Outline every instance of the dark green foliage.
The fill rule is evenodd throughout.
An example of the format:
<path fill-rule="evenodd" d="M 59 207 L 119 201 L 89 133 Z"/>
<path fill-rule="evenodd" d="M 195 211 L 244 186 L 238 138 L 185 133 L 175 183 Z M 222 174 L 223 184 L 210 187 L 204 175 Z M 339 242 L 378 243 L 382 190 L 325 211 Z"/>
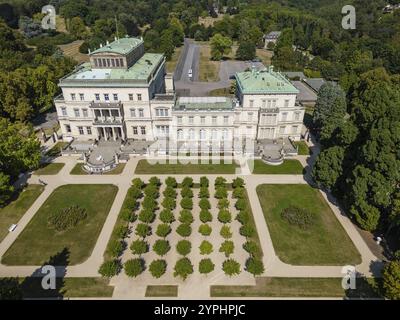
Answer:
<path fill-rule="evenodd" d="M 184 280 L 191 274 L 193 273 L 193 266 L 188 258 L 182 258 L 176 262 L 174 269 L 174 275 L 175 277 L 179 276 Z"/>
<path fill-rule="evenodd" d="M 151 177 L 149 180 L 149 184 L 155 186 L 159 187 L 161 184 L 160 179 L 157 177 Z"/>
<path fill-rule="evenodd" d="M 252 241 L 247 241 L 247 242 L 243 244 L 243 249 L 251 255 L 249 256 L 255 257 L 253 256 L 257 255 L 260 249 L 257 244 L 256 242 Z"/>
<path fill-rule="evenodd" d="M 111 255 L 114 258 L 118 258 L 122 253 L 125 247 L 125 242 L 121 240 L 112 240 L 114 241 L 110 241 L 107 246 L 107 250 Z"/>
<path fill-rule="evenodd" d="M 233 188 L 237 188 L 244 187 L 244 180 L 242 178 L 238 177 L 234 179 L 232 183 Z"/>
<path fill-rule="evenodd" d="M 184 209 L 185 210 L 181 210 L 179 218 L 179 222 L 187 224 L 191 224 L 194 220 L 192 213 L 188 210 Z"/>
<path fill-rule="evenodd" d="M 130 250 L 131 250 L 133 254 L 141 255 L 148 252 L 149 248 L 149 246 L 147 242 L 143 240 L 139 239 L 138 239 L 134 241 L 133 241 L 130 246 Z"/>
<path fill-rule="evenodd" d="M 153 210 L 151 209 L 147 209 L 145 208 L 140 211 L 138 218 L 140 221 L 148 224 L 153 222 L 156 216 Z"/>
<path fill-rule="evenodd" d="M 156 234 L 160 237 L 164 238 L 169 234 L 171 233 L 171 226 L 170 228 L 169 224 L 161 224 L 157 226 Z"/>
<path fill-rule="evenodd" d="M 216 189 L 219 187 L 225 186 L 226 184 L 226 179 L 222 177 L 217 177 L 215 180 L 215 181 L 214 185 Z"/>
<path fill-rule="evenodd" d="M 245 224 L 240 227 L 239 231 L 241 235 L 248 238 L 253 236 L 255 233 L 255 231 L 253 227 L 248 224 Z"/>
<path fill-rule="evenodd" d="M 185 177 L 182 182 L 181 185 L 182 188 L 186 187 L 190 188 L 193 187 L 193 179 L 189 177 Z"/>
<path fill-rule="evenodd" d="M 203 224 L 199 226 L 198 232 L 204 236 L 209 236 L 211 234 L 212 230 L 211 226 L 210 226 L 207 224 Z"/>
<path fill-rule="evenodd" d="M 193 209 L 193 200 L 190 198 L 182 198 L 181 202 L 180 203 L 181 207 L 184 209 L 190 210 Z"/>
<path fill-rule="evenodd" d="M 170 197 L 165 197 L 167 198 L 164 198 L 162 202 L 162 206 L 166 209 L 172 210 L 176 208 L 176 201 L 175 199 Z"/>
<path fill-rule="evenodd" d="M 314 221 L 314 215 L 310 212 L 304 209 L 295 206 L 291 206 L 286 208 L 281 212 L 281 217 L 291 224 L 299 227 L 302 229 L 307 229 L 311 227 L 313 225 Z"/>
<path fill-rule="evenodd" d="M 177 227 L 176 231 L 179 235 L 183 237 L 187 237 L 191 235 L 192 229 L 190 225 L 188 224 L 183 224 L 185 223 L 181 224 Z"/>
<path fill-rule="evenodd" d="M 105 261 L 100 267 L 98 271 L 103 277 L 110 278 L 117 275 L 121 270 L 122 268 L 121 262 L 118 260 L 108 260 L 110 261 Z"/>
<path fill-rule="evenodd" d="M 158 204 L 156 200 L 151 196 L 145 196 L 145 198 L 143 200 L 141 206 L 142 204 L 143 209 L 152 210 L 150 211 L 155 211 L 158 206 Z"/>
<path fill-rule="evenodd" d="M 233 235 L 231 230 L 229 226 L 227 225 L 225 225 L 221 227 L 220 234 L 224 239 L 228 239 L 232 237 L 232 235 Z"/>
<path fill-rule="evenodd" d="M 149 270 L 153 277 L 158 278 L 160 278 L 166 272 L 167 264 L 165 260 L 159 260 L 161 259 L 157 260 L 152 261 L 152 262 L 149 267 Z"/>
<path fill-rule="evenodd" d="M 152 184 L 148 184 L 144 189 L 144 193 L 147 197 L 151 197 L 151 198 L 155 199 L 159 197 L 159 190 L 158 186 Z"/>
<path fill-rule="evenodd" d="M 220 210 L 218 214 L 218 220 L 222 223 L 227 224 L 225 223 L 230 223 L 232 220 L 232 216 L 230 212 L 228 210 L 224 209 L 222 210 Z"/>
<path fill-rule="evenodd" d="M 247 201 L 244 199 L 238 199 L 235 204 L 235 208 L 238 210 L 242 210 L 241 211 L 246 209 L 247 207 Z"/>
<path fill-rule="evenodd" d="M 210 194 L 208 188 L 209 187 L 200 187 L 199 196 L 201 198 L 209 198 Z"/>
<path fill-rule="evenodd" d="M 222 186 L 220 186 L 216 188 L 215 195 L 213 196 L 218 199 L 227 198 L 227 192 L 226 187 Z"/>
<path fill-rule="evenodd" d="M 125 262 L 124 267 L 125 272 L 127 276 L 132 277 L 136 277 L 141 274 L 144 270 L 145 268 L 145 264 L 144 260 L 140 258 L 135 258 L 137 259 L 131 259 Z"/>
<path fill-rule="evenodd" d="M 203 210 L 207 210 L 211 209 L 211 205 L 208 199 L 207 198 L 204 198 L 200 199 L 199 203 L 199 207 Z"/>
<path fill-rule="evenodd" d="M 213 251 L 213 246 L 209 241 L 203 240 L 199 247 L 201 256 L 202 255 L 207 255 L 212 253 Z"/>
<path fill-rule="evenodd" d="M 62 210 L 61 212 L 51 215 L 48 220 L 49 224 L 53 227 L 58 231 L 63 231 L 72 228 L 78 224 L 82 220 L 86 219 L 87 215 L 86 209 L 82 208 L 78 206 L 72 206 Z"/>
<path fill-rule="evenodd" d="M 170 249 L 170 245 L 168 241 L 166 240 L 157 240 L 154 244 L 152 250 L 158 254 L 158 255 L 163 256 L 168 253 L 168 252 Z"/>
<path fill-rule="evenodd" d="M 234 189 L 232 194 L 233 198 L 241 199 L 245 197 L 245 189 L 241 187 L 238 187 Z"/>
<path fill-rule="evenodd" d="M 142 223 L 138 223 L 135 230 L 135 234 L 143 238 L 151 234 L 151 228 L 148 224 Z"/>
<path fill-rule="evenodd" d="M 263 273 L 264 273 L 264 266 L 262 261 L 257 259 L 251 258 L 249 258 L 246 262 L 246 271 L 247 271 L 255 276 L 260 275 Z"/>
<path fill-rule="evenodd" d="M 224 273 L 230 276 L 236 275 L 240 274 L 240 265 L 238 262 L 233 259 L 229 259 L 224 261 L 222 266 Z"/>
<path fill-rule="evenodd" d="M 200 218 L 201 222 L 205 223 L 207 222 L 211 222 L 212 220 L 212 215 L 209 210 L 203 210 L 203 208 L 200 212 Z"/>
<path fill-rule="evenodd" d="M 200 178 L 200 186 L 203 187 L 207 187 L 207 189 L 209 185 L 209 181 L 207 177 L 204 176 Z"/>
<path fill-rule="evenodd" d="M 138 189 L 142 189 L 142 188 L 144 185 L 143 181 L 139 178 L 134 178 L 132 181 L 132 186 L 137 188 Z"/>
<path fill-rule="evenodd" d="M 200 260 L 199 265 L 199 272 L 202 274 L 207 274 L 213 271 L 215 267 L 215 266 L 211 259 L 208 258 Z"/>
<path fill-rule="evenodd" d="M 243 210 L 239 212 L 236 218 L 242 225 L 248 223 L 250 220 L 250 216 L 248 212 L 249 211 Z"/>
<path fill-rule="evenodd" d="M 187 240 L 181 240 L 177 243 L 176 248 L 177 252 L 182 255 L 184 256 L 188 255 L 191 251 L 191 243 Z"/>
<path fill-rule="evenodd" d="M 225 240 L 221 245 L 219 251 L 224 253 L 226 257 L 229 257 L 234 251 L 234 245 L 233 241 L 227 240 Z"/>
<path fill-rule="evenodd" d="M 223 199 L 219 199 L 218 202 L 217 207 L 220 209 L 227 209 L 229 206 L 229 200 L 226 198 L 221 198 Z"/>
<path fill-rule="evenodd" d="M 193 198 L 193 192 L 190 187 L 186 187 L 186 186 L 181 189 L 181 196 L 184 198 Z"/>
<path fill-rule="evenodd" d="M 173 198 L 175 199 L 177 195 L 176 190 L 172 187 L 168 186 L 164 191 L 163 193 L 164 197 Z"/>
<path fill-rule="evenodd" d="M 161 211 L 159 217 L 162 222 L 167 223 L 171 223 L 175 221 L 174 215 L 172 211 L 168 209 L 165 209 Z"/>
<path fill-rule="evenodd" d="M 166 177 L 165 183 L 168 187 L 172 188 L 176 188 L 177 186 L 177 182 L 175 178 L 173 177 L 168 177 L 167 179 Z"/>

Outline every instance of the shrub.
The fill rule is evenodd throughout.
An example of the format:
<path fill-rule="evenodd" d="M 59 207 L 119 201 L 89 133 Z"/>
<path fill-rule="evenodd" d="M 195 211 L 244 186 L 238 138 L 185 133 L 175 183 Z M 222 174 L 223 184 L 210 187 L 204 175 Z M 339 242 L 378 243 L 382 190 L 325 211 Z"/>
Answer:
<path fill-rule="evenodd" d="M 176 231 L 179 235 L 183 237 L 187 237 L 191 235 L 192 231 L 192 229 L 190 225 L 188 224 L 182 223 L 184 224 L 180 224 L 177 228 Z"/>
<path fill-rule="evenodd" d="M 165 181 L 165 183 L 168 187 L 172 188 L 176 188 L 177 186 L 177 182 L 175 178 L 173 177 L 167 177 Z"/>
<path fill-rule="evenodd" d="M 207 224 L 203 224 L 199 226 L 198 232 L 204 236 L 209 236 L 212 232 L 212 228 Z"/>
<path fill-rule="evenodd" d="M 191 245 L 190 241 L 186 240 L 181 240 L 177 243 L 176 248 L 177 252 L 182 255 L 184 256 L 188 255 L 191 251 Z"/>
<path fill-rule="evenodd" d="M 201 222 L 205 223 L 207 222 L 211 222 L 212 220 L 212 215 L 209 210 L 203 209 L 200 212 L 200 218 Z"/>
<path fill-rule="evenodd" d="M 204 176 L 200 178 L 200 187 L 208 187 L 209 185 L 209 179 L 206 177 Z"/>
<path fill-rule="evenodd" d="M 302 229 L 308 229 L 314 222 L 314 215 L 310 212 L 304 209 L 294 206 L 289 206 L 283 210 L 281 214 L 282 218 L 291 224 L 299 227 Z"/>
<path fill-rule="evenodd" d="M 218 214 L 218 220 L 222 223 L 227 224 L 225 223 L 230 223 L 232 219 L 231 213 L 227 210 L 223 209 L 224 210 L 220 210 Z"/>
<path fill-rule="evenodd" d="M 162 206 L 167 209 L 172 210 L 176 208 L 176 200 L 173 198 L 167 197 L 165 198 L 164 198 L 162 202 Z"/>
<path fill-rule="evenodd" d="M 103 262 L 98 271 L 103 277 L 110 278 L 117 275 L 120 271 L 122 267 L 120 261 L 116 259 L 112 260 L 111 260 Z"/>
<path fill-rule="evenodd" d="M 162 222 L 167 223 L 171 223 L 175 221 L 174 215 L 172 211 L 169 209 L 165 209 L 161 211 L 159 217 Z"/>
<path fill-rule="evenodd" d="M 170 245 L 168 241 L 166 240 L 157 240 L 154 244 L 152 248 L 154 252 L 156 252 L 158 255 L 163 256 L 170 250 Z"/>
<path fill-rule="evenodd" d="M 260 275 L 264 272 L 264 266 L 262 261 L 257 259 L 251 258 L 249 258 L 246 262 L 246 271 L 247 271 L 255 276 Z"/>
<path fill-rule="evenodd" d="M 202 210 L 206 210 L 211 208 L 211 206 L 210 201 L 206 198 L 201 198 L 199 202 L 199 206 Z"/>
<path fill-rule="evenodd" d="M 150 209 L 144 208 L 139 214 L 139 215 L 138 219 L 142 222 L 147 223 L 152 223 L 154 221 L 155 217 L 155 213 Z"/>
<path fill-rule="evenodd" d="M 80 207 L 76 205 L 63 209 L 61 212 L 50 215 L 48 220 L 49 224 L 53 227 L 58 231 L 63 231 L 74 227 L 82 220 L 86 219 L 87 215 L 86 209 Z"/>
<path fill-rule="evenodd" d="M 192 192 L 191 188 L 187 187 L 183 187 L 181 190 L 181 196 L 184 198 L 193 198 L 193 190 Z"/>
<path fill-rule="evenodd" d="M 199 247 L 201 256 L 202 255 L 207 255 L 212 253 L 213 251 L 213 246 L 209 241 L 203 240 Z"/>
<path fill-rule="evenodd" d="M 145 210 L 146 209 L 153 211 L 155 211 L 157 208 L 158 204 L 157 202 L 154 198 L 150 196 L 147 196 L 143 199 L 142 206 Z"/>
<path fill-rule="evenodd" d="M 126 198 L 123 204 L 123 208 L 124 208 L 128 209 L 132 211 L 137 209 L 138 207 L 138 203 L 136 198 L 130 197 L 126 197 Z"/>
<path fill-rule="evenodd" d="M 177 261 L 174 268 L 174 275 L 175 277 L 179 276 L 184 280 L 191 274 L 193 273 L 193 266 L 188 258 L 184 257 L 186 258 L 182 258 Z"/>
<path fill-rule="evenodd" d="M 234 251 L 234 245 L 233 241 L 227 240 L 225 240 L 221 245 L 219 251 L 224 253 L 226 257 L 229 257 Z"/>
<path fill-rule="evenodd" d="M 243 199 L 245 196 L 245 189 L 240 187 L 234 189 L 232 194 L 233 198 L 239 199 Z"/>
<path fill-rule="evenodd" d="M 122 253 L 124 249 L 124 242 L 120 240 L 114 240 L 109 242 L 107 247 L 108 251 L 113 258 L 115 258 L 119 257 Z"/>
<path fill-rule="evenodd" d="M 217 207 L 220 209 L 227 209 L 229 206 L 229 200 L 226 198 L 221 198 L 223 199 L 219 199 L 218 202 Z"/>
<path fill-rule="evenodd" d="M 149 248 L 149 246 L 147 242 L 143 240 L 139 239 L 138 239 L 134 241 L 133 241 L 130 246 L 130 249 L 132 253 L 137 255 L 141 255 L 148 252 Z"/>
<path fill-rule="evenodd" d="M 227 195 L 227 191 L 225 187 L 218 187 L 215 192 L 215 193 L 214 197 L 218 199 L 227 198 L 228 194 Z"/>
<path fill-rule="evenodd" d="M 207 258 L 206 259 L 202 259 L 199 263 L 199 272 L 203 274 L 207 274 L 213 271 L 215 267 L 215 266 L 211 259 Z"/>
<path fill-rule="evenodd" d="M 215 183 L 214 184 L 216 188 L 218 187 L 225 186 L 226 182 L 226 179 L 222 177 L 218 177 L 215 179 Z"/>
<path fill-rule="evenodd" d="M 185 177 L 182 182 L 181 185 L 182 189 L 183 187 L 187 187 L 191 188 L 193 185 L 193 179 L 190 177 Z"/>
<path fill-rule="evenodd" d="M 175 189 L 171 187 L 167 187 L 164 191 L 163 194 L 165 198 L 171 198 L 176 199 L 177 195 L 177 193 Z"/>
<path fill-rule="evenodd" d="M 242 178 L 238 177 L 234 179 L 232 183 L 233 188 L 237 188 L 245 186 L 244 185 L 244 180 Z"/>
<path fill-rule="evenodd" d="M 156 234 L 160 237 L 165 238 L 167 235 L 171 233 L 171 227 L 167 224 L 161 224 L 157 226 Z"/>
<path fill-rule="evenodd" d="M 151 177 L 149 180 L 149 184 L 152 185 L 159 187 L 161 184 L 160 180 L 159 178 L 154 176 L 155 177 Z"/>
<path fill-rule="evenodd" d="M 208 188 L 209 187 L 200 187 L 199 196 L 201 198 L 209 198 L 210 194 Z"/>
<path fill-rule="evenodd" d="M 247 201 L 244 199 L 238 199 L 235 204 L 235 207 L 236 209 L 241 211 L 246 209 L 247 207 Z"/>
<path fill-rule="evenodd" d="M 186 209 L 191 210 L 193 207 L 193 200 L 190 198 L 182 198 L 182 199 L 180 203 L 181 207 L 184 209 Z"/>
<path fill-rule="evenodd" d="M 136 277 L 142 273 L 144 271 L 145 267 L 145 263 L 143 259 L 139 258 L 134 258 L 136 259 L 131 259 L 125 262 L 124 267 L 125 272 L 127 276 L 132 277 Z"/>
<path fill-rule="evenodd" d="M 240 265 L 238 262 L 233 259 L 228 259 L 223 262 L 223 270 L 225 273 L 226 274 L 230 276 L 240 274 Z"/>
<path fill-rule="evenodd" d="M 126 222 L 132 222 L 136 221 L 137 216 L 134 213 L 131 209 L 127 208 L 123 208 L 120 213 L 121 219 Z"/>
<path fill-rule="evenodd" d="M 135 230 L 135 234 L 143 238 L 151 234 L 151 228 L 148 224 L 142 223 L 138 223 Z"/>
<path fill-rule="evenodd" d="M 232 237 L 232 233 L 230 227 L 227 225 L 225 225 L 221 227 L 220 234 L 224 239 L 228 239 Z"/>
<path fill-rule="evenodd" d="M 239 212 L 236 218 L 242 225 L 245 224 L 246 224 L 250 221 L 250 217 L 249 213 L 245 210 Z"/>
<path fill-rule="evenodd" d="M 143 181 L 139 178 L 134 178 L 132 181 L 132 186 L 138 188 L 138 189 L 142 189 L 142 188 L 144 185 Z"/>
<path fill-rule="evenodd" d="M 257 243 L 253 241 L 247 241 L 247 242 L 243 244 L 243 249 L 251 255 L 252 257 L 256 256 L 259 252 L 259 248 Z"/>
<path fill-rule="evenodd" d="M 157 186 L 150 184 L 146 186 L 143 191 L 145 195 L 154 199 L 158 198 L 159 196 L 159 191 Z"/>
<path fill-rule="evenodd" d="M 247 224 L 240 226 L 239 232 L 242 236 L 247 237 L 251 237 L 253 236 L 255 231 L 253 227 L 248 224 Z"/>
<path fill-rule="evenodd" d="M 129 232 L 129 227 L 126 225 L 120 225 L 114 230 L 114 234 L 119 238 L 122 239 L 126 238 Z"/>
<path fill-rule="evenodd" d="M 188 210 L 185 209 L 180 211 L 180 215 L 178 220 L 182 223 L 189 224 L 191 224 L 194 220 L 192 213 Z"/>
<path fill-rule="evenodd" d="M 149 270 L 153 277 L 158 278 L 160 278 L 166 272 L 167 264 L 165 260 L 164 260 L 159 259 L 159 260 L 153 260 L 149 267 Z"/>
<path fill-rule="evenodd" d="M 140 188 L 133 186 L 131 186 L 128 190 L 127 195 L 127 199 L 134 199 L 135 201 L 141 197 L 142 196 L 142 192 Z"/>

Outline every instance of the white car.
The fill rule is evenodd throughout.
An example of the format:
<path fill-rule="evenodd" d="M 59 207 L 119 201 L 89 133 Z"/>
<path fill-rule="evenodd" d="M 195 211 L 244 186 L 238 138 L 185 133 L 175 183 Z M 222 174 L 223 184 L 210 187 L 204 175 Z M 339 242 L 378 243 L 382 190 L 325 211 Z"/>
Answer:
<path fill-rule="evenodd" d="M 189 69 L 188 73 L 188 77 L 191 78 L 192 78 L 193 74 L 192 73 L 192 69 Z"/>
<path fill-rule="evenodd" d="M 12 232 L 16 229 L 17 225 L 18 224 L 13 224 L 9 227 L 8 231 L 11 232 Z"/>

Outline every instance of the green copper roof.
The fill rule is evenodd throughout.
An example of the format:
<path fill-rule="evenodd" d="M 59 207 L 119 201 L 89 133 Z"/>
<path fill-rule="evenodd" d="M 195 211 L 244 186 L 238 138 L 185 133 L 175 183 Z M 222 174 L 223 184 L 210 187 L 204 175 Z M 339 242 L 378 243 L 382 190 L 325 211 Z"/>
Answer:
<path fill-rule="evenodd" d="M 98 82 L 104 83 L 104 81 L 109 81 L 111 84 L 115 82 L 122 83 L 129 82 L 144 83 L 148 83 L 152 76 L 159 68 L 164 58 L 163 54 L 146 53 L 132 66 L 128 69 L 114 68 L 116 69 L 100 69 L 92 68 L 90 63 L 84 63 L 76 70 L 62 79 L 61 80 L 62 85 L 70 83 L 91 86 Z"/>
<path fill-rule="evenodd" d="M 254 70 L 238 73 L 236 74 L 236 78 L 238 86 L 242 93 L 247 94 L 274 94 L 278 93 L 295 94 L 299 93 L 298 89 L 295 88 L 288 79 L 285 78 L 281 73 L 273 71 L 273 67 L 269 67 L 259 71 Z"/>
<path fill-rule="evenodd" d="M 136 48 L 143 43 L 143 40 L 142 40 L 138 38 L 122 38 L 117 40 L 94 51 L 90 54 L 105 53 L 115 53 L 125 55 L 127 54 Z"/>

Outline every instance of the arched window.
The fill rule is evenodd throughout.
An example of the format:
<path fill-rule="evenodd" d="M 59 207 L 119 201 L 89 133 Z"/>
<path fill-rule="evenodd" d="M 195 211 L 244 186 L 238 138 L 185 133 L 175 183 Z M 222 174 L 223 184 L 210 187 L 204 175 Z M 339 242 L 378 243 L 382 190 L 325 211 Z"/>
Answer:
<path fill-rule="evenodd" d="M 179 140 L 183 139 L 183 130 L 182 129 L 178 129 L 177 133 L 177 137 Z"/>

